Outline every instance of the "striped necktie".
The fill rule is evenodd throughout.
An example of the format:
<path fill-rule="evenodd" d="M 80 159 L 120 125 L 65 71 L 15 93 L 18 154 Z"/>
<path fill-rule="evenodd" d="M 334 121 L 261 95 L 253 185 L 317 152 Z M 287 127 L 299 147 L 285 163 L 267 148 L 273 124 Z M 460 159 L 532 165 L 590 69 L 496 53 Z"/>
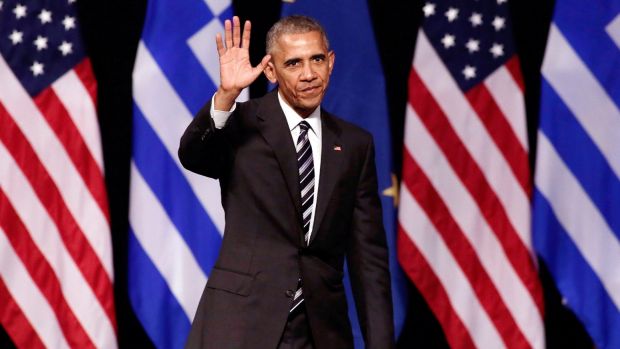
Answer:
<path fill-rule="evenodd" d="M 312 150 L 309 140 L 308 133 L 310 126 L 306 121 L 303 121 L 299 124 L 300 128 L 300 132 L 296 146 L 299 172 L 300 188 L 303 229 L 305 242 L 308 244 L 310 235 L 310 224 L 312 217 L 312 211 L 314 203 L 314 193 L 315 175 Z"/>
<path fill-rule="evenodd" d="M 302 121 L 299 125 L 300 129 L 300 133 L 298 138 L 296 147 L 299 173 L 300 190 L 304 239 L 306 246 L 309 242 L 310 234 L 310 224 L 312 217 L 312 213 L 314 202 L 314 190 L 315 176 L 312 149 L 309 141 L 308 132 L 310 126 L 306 121 Z M 299 286 L 294 296 L 294 300 L 290 310 L 291 312 L 299 306 L 303 301 L 302 289 L 300 280 Z"/>

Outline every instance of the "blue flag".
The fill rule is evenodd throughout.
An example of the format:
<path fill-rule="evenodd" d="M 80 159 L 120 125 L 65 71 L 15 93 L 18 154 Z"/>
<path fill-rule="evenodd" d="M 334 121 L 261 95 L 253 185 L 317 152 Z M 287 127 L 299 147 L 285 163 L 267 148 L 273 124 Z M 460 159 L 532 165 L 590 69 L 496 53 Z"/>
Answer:
<path fill-rule="evenodd" d="M 534 245 L 549 269 L 563 298 L 563 303 L 571 309 L 583 323 L 598 348 L 620 348 L 620 219 L 620 49 L 620 1 L 604 0 L 590 1 L 566 0 L 557 2 L 542 70 L 543 75 L 534 200 Z"/>
<path fill-rule="evenodd" d="M 396 234 L 395 219 L 395 202 L 393 194 L 397 192 L 392 173 L 392 163 L 390 127 L 384 76 L 375 39 L 370 16 L 366 1 L 297 0 L 296 2 L 283 5 L 283 15 L 301 14 L 310 16 L 318 20 L 325 27 L 331 48 L 336 54 L 334 70 L 330 78 L 330 85 L 322 105 L 328 111 L 360 126 L 372 133 L 375 142 L 379 189 L 382 202 L 384 223 L 390 252 L 390 265 L 392 280 L 392 290 L 394 309 L 395 328 L 397 336 L 402 328 L 407 308 L 406 299 L 406 280 L 397 262 L 395 239 Z M 349 314 L 353 328 L 356 348 L 363 348 L 363 341 L 349 285 L 346 281 L 349 306 Z"/>
<path fill-rule="evenodd" d="M 226 0 L 150 0 L 147 15 L 137 54 L 133 76 L 134 111 L 133 124 L 133 150 L 131 164 L 129 259 L 128 281 L 130 301 L 139 320 L 157 348 L 183 348 L 202 292 L 218 254 L 224 226 L 224 218 L 218 182 L 183 170 L 177 156 L 179 139 L 192 118 L 215 91 L 219 83 L 219 66 L 214 34 L 224 32 L 223 20 L 232 16 L 231 2 Z"/>

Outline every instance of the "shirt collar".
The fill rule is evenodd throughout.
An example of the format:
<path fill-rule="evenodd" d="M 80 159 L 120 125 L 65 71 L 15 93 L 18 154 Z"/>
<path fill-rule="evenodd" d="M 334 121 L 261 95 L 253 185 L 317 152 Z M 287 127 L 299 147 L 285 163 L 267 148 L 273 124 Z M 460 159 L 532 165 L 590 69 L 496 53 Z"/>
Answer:
<path fill-rule="evenodd" d="M 284 113 L 290 131 L 297 127 L 301 121 L 307 121 L 310 126 L 311 130 L 320 138 L 321 134 L 321 126 L 320 109 L 319 105 L 309 116 L 304 119 L 291 107 L 285 102 L 283 98 L 278 91 L 278 98 L 280 106 Z"/>

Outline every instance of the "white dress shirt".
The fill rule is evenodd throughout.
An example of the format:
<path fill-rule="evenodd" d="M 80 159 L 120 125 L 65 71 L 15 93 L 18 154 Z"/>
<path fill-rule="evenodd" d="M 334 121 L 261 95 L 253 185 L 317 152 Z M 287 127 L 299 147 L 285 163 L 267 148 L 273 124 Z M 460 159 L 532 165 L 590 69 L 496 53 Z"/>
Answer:
<path fill-rule="evenodd" d="M 296 146 L 300 131 L 299 125 L 302 121 L 306 121 L 311 126 L 308 135 L 312 149 L 315 175 L 314 194 L 314 200 L 311 217 L 309 231 L 309 240 L 314 226 L 314 221 L 317 204 L 320 173 L 321 155 L 322 146 L 321 139 L 321 129 L 320 106 L 315 109 L 309 116 L 304 119 L 287 104 L 278 92 L 278 100 L 286 118 L 293 142 Z M 214 95 L 212 99 L 210 113 L 216 128 L 220 129 L 224 127 L 228 118 L 236 108 L 236 104 L 228 111 L 223 111 L 215 110 L 214 105 Z"/>

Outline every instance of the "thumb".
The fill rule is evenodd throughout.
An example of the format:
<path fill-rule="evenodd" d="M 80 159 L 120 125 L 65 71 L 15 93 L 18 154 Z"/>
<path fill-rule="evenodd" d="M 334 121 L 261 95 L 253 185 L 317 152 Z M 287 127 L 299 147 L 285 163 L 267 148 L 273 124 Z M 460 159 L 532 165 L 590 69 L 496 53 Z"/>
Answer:
<path fill-rule="evenodd" d="M 261 73 L 266 67 L 271 58 L 271 55 L 268 55 L 264 56 L 260 63 L 254 68 L 256 71 L 256 73 Z"/>

